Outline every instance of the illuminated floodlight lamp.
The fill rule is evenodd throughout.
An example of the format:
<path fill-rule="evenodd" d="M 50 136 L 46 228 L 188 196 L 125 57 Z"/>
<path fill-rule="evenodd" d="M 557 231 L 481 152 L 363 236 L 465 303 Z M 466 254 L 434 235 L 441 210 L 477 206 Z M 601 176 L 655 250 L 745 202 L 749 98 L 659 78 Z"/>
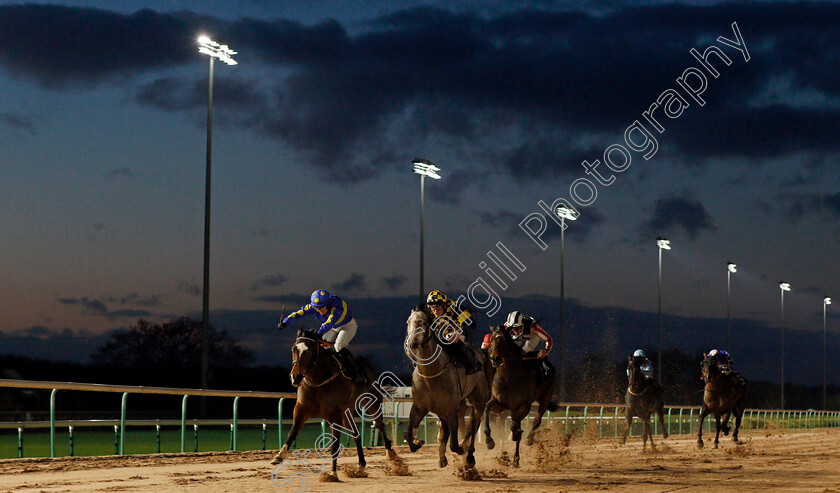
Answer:
<path fill-rule="evenodd" d="M 555 211 L 558 217 L 568 220 L 572 220 L 573 221 L 577 219 L 580 213 L 575 213 L 575 211 L 567 207 L 563 206 L 558 206 Z"/>
<path fill-rule="evenodd" d="M 829 297 L 825 297 L 824 300 L 824 305 L 830 305 L 831 303 L 831 298 Z"/>
<path fill-rule="evenodd" d="M 662 237 L 658 237 L 660 238 L 657 238 L 657 246 L 661 249 L 669 250 L 671 249 L 670 242 L 668 239 Z"/>
<path fill-rule="evenodd" d="M 421 159 L 415 159 L 413 162 L 414 168 L 414 172 L 423 176 L 429 177 L 435 179 L 440 179 L 441 177 L 437 172 L 442 171 L 439 167 L 429 161 Z"/>
<path fill-rule="evenodd" d="M 727 267 L 728 271 L 732 273 L 736 273 L 737 272 L 736 268 L 736 264 L 729 262 L 728 264 L 727 262 Z"/>
<path fill-rule="evenodd" d="M 790 291 L 791 289 L 790 284 L 786 282 L 781 282 L 780 281 L 779 286 L 782 291 Z"/>
<path fill-rule="evenodd" d="M 239 52 L 234 51 L 227 45 L 219 44 L 208 37 L 203 35 L 198 38 L 199 48 L 199 52 L 218 59 L 223 62 L 229 65 L 235 65 L 238 63 L 231 57 Z"/>

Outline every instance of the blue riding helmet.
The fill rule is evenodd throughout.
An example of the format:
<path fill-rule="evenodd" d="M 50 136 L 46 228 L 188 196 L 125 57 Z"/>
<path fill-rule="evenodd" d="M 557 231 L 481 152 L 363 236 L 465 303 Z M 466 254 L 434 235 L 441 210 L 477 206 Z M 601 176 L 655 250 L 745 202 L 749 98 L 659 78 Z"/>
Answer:
<path fill-rule="evenodd" d="M 311 295 L 310 300 L 310 305 L 313 307 L 323 307 L 328 305 L 331 297 L 330 293 L 323 289 L 319 289 L 314 291 Z"/>

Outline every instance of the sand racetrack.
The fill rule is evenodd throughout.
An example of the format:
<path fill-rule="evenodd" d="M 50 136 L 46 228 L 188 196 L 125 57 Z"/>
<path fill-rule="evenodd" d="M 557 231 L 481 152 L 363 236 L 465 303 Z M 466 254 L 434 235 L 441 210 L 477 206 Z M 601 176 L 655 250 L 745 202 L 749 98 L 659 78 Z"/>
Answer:
<path fill-rule="evenodd" d="M 299 479 L 280 487 L 272 481 L 271 452 L 243 452 L 66 458 L 14 459 L 0 461 L 0 492 L 62 493 L 128 491 L 162 493 L 189 491 L 243 493 L 292 491 L 388 493 L 393 492 L 567 492 L 598 490 L 632 492 L 711 491 L 767 491 L 840 493 L 840 429 L 756 431 L 742 434 L 742 444 L 734 444 L 727 436 L 716 451 L 705 434 L 706 446 L 702 451 L 696 447 L 696 437 L 673 436 L 664 441 L 657 436 L 657 453 L 642 453 L 641 439 L 632 436 L 624 447 L 614 438 L 565 437 L 550 431 L 533 447 L 523 446 L 522 468 L 505 467 L 500 446 L 490 452 L 480 443 L 476 455 L 481 480 L 464 480 L 455 474 L 462 462 L 458 456 L 448 452 L 449 466 L 444 469 L 437 468 L 437 446 L 427 446 L 413 454 L 402 446 L 397 449 L 411 474 L 406 476 L 386 475 L 386 460 L 382 448 L 366 449 L 368 478 L 350 478 L 341 470 L 342 464 L 356 464 L 355 452 L 339 460 L 339 482 L 321 482 L 316 474 L 309 474 L 305 489 Z M 304 467 L 288 465 L 275 473 L 281 480 L 296 472 L 306 474 Z M 512 452 L 512 443 L 501 444 L 503 452 Z"/>

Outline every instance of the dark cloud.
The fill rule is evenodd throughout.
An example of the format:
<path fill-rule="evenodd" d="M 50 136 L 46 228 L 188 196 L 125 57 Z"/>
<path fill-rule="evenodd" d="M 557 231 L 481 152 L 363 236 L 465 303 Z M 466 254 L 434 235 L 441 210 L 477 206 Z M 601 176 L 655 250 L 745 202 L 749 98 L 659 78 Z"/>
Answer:
<path fill-rule="evenodd" d="M 0 123 L 12 128 L 23 130 L 32 135 L 37 134 L 36 126 L 33 118 L 10 113 L 0 113 Z"/>
<path fill-rule="evenodd" d="M 352 272 L 344 281 L 332 285 L 331 288 L 334 292 L 332 293 L 340 296 L 355 295 L 363 293 L 367 290 L 365 279 L 365 275 Z"/>
<path fill-rule="evenodd" d="M 345 182 L 365 180 L 395 164 L 407 141 L 447 139 L 463 143 L 460 149 L 482 169 L 500 169 L 520 179 L 537 179 L 573 170 L 583 158 L 595 159 L 612 141 L 600 142 L 605 134 L 618 136 L 667 89 L 678 89 L 676 80 L 687 67 L 700 65 L 688 52 L 715 44 L 733 61 L 731 67 L 714 58 L 721 77 L 709 78 L 704 107 L 693 101 L 678 120 L 661 117 L 666 132 L 657 136 L 661 144 L 691 156 L 686 162 L 701 165 L 710 157 L 740 156 L 760 165 L 761 158 L 809 150 L 837 151 L 840 143 L 833 133 L 840 123 L 840 110 L 820 102 L 840 95 L 837 76 L 840 4 L 758 2 L 703 5 L 653 4 L 633 8 L 616 4 L 600 12 L 570 11 L 545 3 L 536 8 L 475 12 L 426 7 L 408 9 L 374 19 L 351 33 L 334 19 L 310 25 L 288 20 L 243 19 L 228 21 L 184 12 L 161 14 L 146 9 L 128 16 L 97 9 L 39 5 L 0 6 L 0 63 L 12 74 L 33 77 L 46 88 L 76 87 L 194 64 L 205 57 L 196 54 L 194 34 L 206 28 L 243 54 L 242 61 L 277 75 L 258 80 L 243 80 L 234 66 L 217 76 L 220 120 L 289 143 L 330 178 L 340 175 Z M 195 111 L 205 106 L 206 73 L 187 79 L 164 73 L 137 88 L 136 102 L 167 111 Z M 447 184 L 430 193 L 431 198 L 452 204 L 474 182 L 470 176 L 451 174 Z M 734 38 L 730 25 L 737 21 L 752 59 L 747 63 L 739 52 L 714 41 L 720 36 Z"/>
<path fill-rule="evenodd" d="M 382 282 L 386 289 L 390 291 L 397 290 L 406 283 L 407 277 L 403 275 L 395 275 L 388 277 L 383 277 Z"/>
<path fill-rule="evenodd" d="M 288 279 L 283 274 L 274 275 L 268 276 L 253 283 L 250 288 L 250 291 L 258 291 L 265 288 L 276 288 L 284 284 Z"/>
<path fill-rule="evenodd" d="M 130 168 L 126 167 L 119 167 L 121 168 L 116 168 L 108 170 L 106 174 L 109 178 L 132 178 L 134 177 L 133 173 Z"/>
<path fill-rule="evenodd" d="M 565 239 L 578 242 L 585 240 L 594 229 L 605 222 L 606 218 L 597 209 L 590 207 L 579 211 L 580 215 L 576 221 L 565 221 L 567 225 Z M 504 210 L 491 213 L 487 212 L 479 213 L 479 218 L 482 224 L 495 228 L 501 229 L 511 236 L 522 239 L 529 239 L 519 225 L 528 215 L 519 213 L 519 214 Z M 547 243 L 553 240 L 559 240 L 561 236 L 560 226 L 549 220 L 546 230 L 540 238 Z"/>
<path fill-rule="evenodd" d="M 86 297 L 80 298 L 59 298 L 58 302 L 63 305 L 83 307 L 81 313 L 85 315 L 100 316 L 111 319 L 124 318 L 137 318 L 154 316 L 155 314 L 147 310 L 127 309 L 113 310 L 109 310 L 106 302 L 111 303 L 115 303 L 123 305 L 130 304 L 141 306 L 154 306 L 159 304 L 159 300 L 157 296 L 146 298 L 140 298 L 137 294 L 133 294 L 123 297 L 107 297 L 103 300 L 95 299 L 90 299 Z"/>
<path fill-rule="evenodd" d="M 310 294 L 282 294 L 280 295 L 274 295 L 260 296 L 252 298 L 253 301 L 257 301 L 284 305 L 287 304 L 291 305 L 289 309 L 295 309 L 299 306 L 302 306 L 309 302 Z"/>
<path fill-rule="evenodd" d="M 195 296 L 199 296 L 203 293 L 201 287 L 193 283 L 183 282 L 178 285 L 178 291 L 184 292 L 190 295 Z"/>
<path fill-rule="evenodd" d="M 840 192 L 833 194 L 824 194 L 802 193 L 797 194 L 789 193 L 780 194 L 780 199 L 785 205 L 785 211 L 789 219 L 796 220 L 813 213 L 822 215 L 831 219 L 835 219 L 840 218 Z"/>
<path fill-rule="evenodd" d="M 60 87 L 81 84 L 93 84 L 118 74 L 134 70 L 140 71 L 179 64 L 194 60 L 195 42 L 194 30 L 186 22 L 171 15 L 142 10 L 130 15 L 123 15 L 99 9 L 27 4 L 0 7 L 0 50 L 3 54 L 1 62 L 17 75 L 24 74 L 34 77 L 45 87 Z"/>
<path fill-rule="evenodd" d="M 652 217 L 644 224 L 645 235 L 667 234 L 677 229 L 683 229 L 688 235 L 692 240 L 702 231 L 715 231 L 716 228 L 711 217 L 700 202 L 684 197 L 672 197 L 670 198 L 661 198 L 656 201 L 655 207 Z"/>
<path fill-rule="evenodd" d="M 85 297 L 83 298 L 58 298 L 58 303 L 65 305 L 76 305 L 81 306 L 84 314 L 101 315 L 106 315 L 108 312 L 107 306 L 100 300 L 92 300 Z"/>
<path fill-rule="evenodd" d="M 426 180 L 425 192 L 431 200 L 451 205 L 455 205 L 461 202 L 462 195 L 469 186 L 480 178 L 474 172 L 467 170 L 455 170 L 450 173 L 443 172 L 445 175 L 445 179 L 437 180 Z"/>

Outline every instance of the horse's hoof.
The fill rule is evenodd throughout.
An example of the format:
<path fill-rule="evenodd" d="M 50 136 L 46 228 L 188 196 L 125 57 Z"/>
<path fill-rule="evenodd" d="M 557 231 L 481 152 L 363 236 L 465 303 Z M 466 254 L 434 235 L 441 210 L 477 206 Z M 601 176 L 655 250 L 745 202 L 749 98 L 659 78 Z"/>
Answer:
<path fill-rule="evenodd" d="M 279 456 L 275 456 L 270 462 L 271 465 L 275 465 L 279 464 L 283 462 L 283 458 L 278 455 Z"/>
<path fill-rule="evenodd" d="M 697 443 L 698 448 L 702 449 L 703 447 L 704 449 L 704 442 L 701 440 L 700 439 Z"/>
<path fill-rule="evenodd" d="M 515 457 L 512 462 L 511 466 L 515 468 L 519 468 L 519 457 Z"/>
<path fill-rule="evenodd" d="M 465 453 L 465 449 L 463 447 L 459 446 L 457 447 L 451 448 L 451 451 L 459 455 L 463 455 Z"/>
<path fill-rule="evenodd" d="M 525 443 L 527 444 L 525 445 L 531 446 L 534 444 L 534 440 L 533 437 L 529 437 L 531 436 L 527 437 Z"/>
<path fill-rule="evenodd" d="M 396 450 L 391 449 L 390 448 L 387 452 L 388 459 L 392 461 L 397 459 L 397 455 L 395 451 Z"/>
<path fill-rule="evenodd" d="M 717 449 L 718 448 L 718 444 L 716 441 L 714 444 L 714 449 Z"/>
<path fill-rule="evenodd" d="M 495 447 L 495 442 L 493 439 L 489 439 L 486 444 L 488 450 L 493 450 Z"/>
<path fill-rule="evenodd" d="M 467 467 L 474 467 L 476 463 L 474 456 L 471 452 L 470 454 L 468 454 L 465 460 L 465 463 Z"/>
<path fill-rule="evenodd" d="M 664 431 L 663 434 L 663 439 L 666 439 L 670 436 L 668 432 L 666 431 Z"/>
<path fill-rule="evenodd" d="M 447 467 L 448 463 L 448 462 L 445 456 L 439 460 L 439 466 L 440 468 L 444 468 Z"/>

